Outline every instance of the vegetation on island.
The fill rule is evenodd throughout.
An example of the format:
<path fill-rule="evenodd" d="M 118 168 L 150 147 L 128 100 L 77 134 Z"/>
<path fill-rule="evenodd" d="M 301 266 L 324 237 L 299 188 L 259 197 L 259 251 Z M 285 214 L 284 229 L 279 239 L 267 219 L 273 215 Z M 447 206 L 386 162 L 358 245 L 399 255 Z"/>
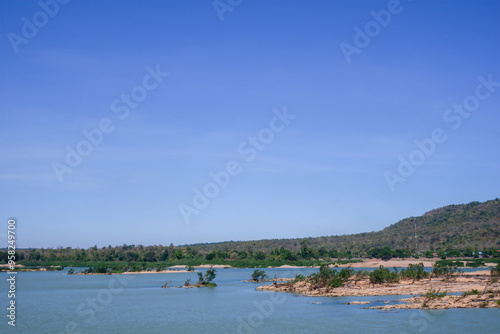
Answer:
<path fill-rule="evenodd" d="M 264 270 L 255 269 L 251 276 L 251 281 L 256 282 L 261 282 L 265 280 L 268 277 Z"/>
<path fill-rule="evenodd" d="M 198 272 L 198 281 L 196 285 L 199 286 L 203 286 L 214 287 L 217 285 L 213 282 L 213 278 L 214 280 L 216 276 L 215 272 L 217 270 L 212 267 L 210 267 L 206 272 L 204 276 L 201 272 Z"/>
<path fill-rule="evenodd" d="M 443 277 L 443 280 L 448 280 L 456 274 L 460 272 L 456 267 L 442 266 L 434 266 L 432 273 L 426 272 L 422 262 L 416 265 L 409 264 L 407 268 L 400 271 L 396 268 L 390 270 L 381 265 L 376 269 L 370 272 L 363 270 L 355 271 L 351 268 L 345 268 L 339 271 L 331 268 L 325 264 L 321 265 L 318 272 L 308 276 L 296 275 L 295 279 L 287 284 L 293 284 L 299 282 L 304 282 L 311 283 L 313 289 L 317 289 L 324 288 L 329 289 L 341 287 L 348 283 L 356 284 L 365 277 L 368 277 L 371 284 L 397 283 L 401 280 L 411 280 L 414 282 L 429 277 Z"/>
<path fill-rule="evenodd" d="M 292 282 L 284 284 L 293 284 L 301 281 L 311 283 L 314 288 L 324 288 L 329 289 L 344 286 L 354 275 L 354 270 L 351 268 L 345 268 L 340 270 L 340 272 L 335 269 L 330 269 L 327 264 L 320 265 L 319 271 L 308 276 L 305 276 L 298 274 Z"/>
<path fill-rule="evenodd" d="M 200 272 L 197 273 L 198 277 L 198 280 L 196 284 L 191 284 L 191 279 L 188 279 L 185 281 L 183 286 L 178 286 L 177 288 L 183 287 L 188 288 L 210 287 L 217 287 L 216 283 L 212 282 L 215 278 L 216 276 L 215 272 L 217 270 L 212 267 L 210 267 L 204 274 Z M 170 282 L 171 281 L 167 281 L 163 286 L 160 287 L 165 288 L 167 288 L 167 286 Z"/>

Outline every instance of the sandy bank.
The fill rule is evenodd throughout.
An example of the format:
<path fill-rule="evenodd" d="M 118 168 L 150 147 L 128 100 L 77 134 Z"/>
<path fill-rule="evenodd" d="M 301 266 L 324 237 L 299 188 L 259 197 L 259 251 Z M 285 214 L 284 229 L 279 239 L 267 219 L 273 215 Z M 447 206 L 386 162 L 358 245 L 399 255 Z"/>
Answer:
<path fill-rule="evenodd" d="M 123 274 L 154 274 L 171 273 L 182 273 L 193 272 L 195 271 L 179 270 L 163 270 L 161 271 L 147 271 L 129 272 L 123 272 Z"/>
<path fill-rule="evenodd" d="M 386 261 L 378 259 L 364 259 L 362 263 L 350 263 L 348 264 L 336 265 L 340 268 L 352 267 L 353 268 L 377 268 L 381 265 L 387 268 L 398 267 L 408 267 L 409 264 L 415 264 L 423 263 L 425 267 L 432 267 L 435 261 L 430 260 L 408 259 L 400 259 L 402 260 L 394 259 L 388 260 Z M 330 267 L 335 267 L 331 265 Z"/>

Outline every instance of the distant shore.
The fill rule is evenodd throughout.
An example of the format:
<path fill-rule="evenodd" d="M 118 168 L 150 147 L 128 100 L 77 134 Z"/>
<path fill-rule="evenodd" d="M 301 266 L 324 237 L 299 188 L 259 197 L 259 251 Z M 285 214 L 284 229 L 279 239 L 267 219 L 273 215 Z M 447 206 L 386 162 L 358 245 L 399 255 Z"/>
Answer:
<path fill-rule="evenodd" d="M 147 271 L 149 270 L 142 270 L 144 271 L 128 272 L 124 272 L 120 274 L 153 274 L 172 273 L 186 273 L 193 272 L 195 271 L 181 270 L 163 270 L 159 271 L 153 270 Z"/>
<path fill-rule="evenodd" d="M 330 268 L 377 268 L 381 265 L 387 268 L 397 267 L 404 268 L 411 264 L 415 265 L 421 263 L 427 268 L 432 268 L 438 259 L 398 259 L 384 260 L 372 258 L 373 259 L 359 259 L 360 262 L 355 262 L 342 264 L 334 263 L 329 265 Z M 124 274 L 137 274 L 160 273 L 183 273 L 188 272 L 189 265 L 180 264 L 172 266 L 160 271 L 153 270 L 144 270 L 132 272 L 125 271 Z M 61 267 L 55 266 L 25 266 L 17 263 L 14 270 L 17 271 L 33 272 L 38 271 L 51 271 Z M 234 267 L 228 264 L 204 264 L 202 265 L 192 266 L 193 269 L 207 269 L 211 267 L 218 269 L 245 269 L 238 267 Z M 319 268 L 319 266 L 301 266 L 289 264 L 278 266 L 274 266 L 260 267 L 263 269 L 292 269 L 315 268 Z M 497 264 L 485 262 L 485 266 L 480 266 L 476 268 L 484 268 L 493 267 Z M 0 264 L 0 273 L 3 268 L 4 272 L 9 266 L 8 264 Z M 463 267 L 467 269 L 471 267 Z"/>

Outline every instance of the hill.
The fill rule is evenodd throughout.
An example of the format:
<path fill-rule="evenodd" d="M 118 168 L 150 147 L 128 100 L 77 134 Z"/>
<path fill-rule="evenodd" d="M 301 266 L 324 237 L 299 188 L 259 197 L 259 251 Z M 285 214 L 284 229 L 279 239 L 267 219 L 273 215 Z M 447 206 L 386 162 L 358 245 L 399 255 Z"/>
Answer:
<path fill-rule="evenodd" d="M 53 249 L 16 249 L 16 258 L 21 264 L 34 265 L 91 266 L 100 262 L 115 270 L 143 270 L 147 268 L 164 268 L 172 265 L 225 264 L 242 267 L 277 266 L 284 264 L 316 265 L 324 259 L 363 257 L 389 258 L 393 257 L 406 258 L 420 253 L 431 258 L 436 251 L 440 257 L 479 256 L 480 251 L 484 257 L 500 257 L 500 199 L 495 199 L 483 203 L 475 202 L 458 205 L 451 205 L 429 211 L 421 216 L 406 218 L 380 231 L 348 235 L 290 239 L 277 239 L 199 244 L 175 246 L 171 244 L 167 246 L 157 245 L 153 246 L 133 245 L 111 246 L 99 248 L 95 246 L 87 249 L 74 249 L 70 247 Z M 8 263 L 9 252 L 0 250 L 0 263 Z M 415 224 L 417 228 L 417 239 L 415 240 Z"/>
<path fill-rule="evenodd" d="M 301 240 L 307 240 L 308 247 L 317 248 L 335 249 L 340 252 L 363 253 L 375 248 L 380 248 L 388 246 L 394 249 L 410 249 L 415 250 L 415 223 L 417 228 L 417 251 L 456 249 L 484 249 L 491 248 L 500 249 L 500 199 L 496 199 L 484 202 L 473 202 L 466 204 L 450 205 L 429 211 L 421 216 L 406 218 L 377 232 L 371 232 L 348 235 L 290 239 L 272 239 L 248 241 L 232 241 L 216 243 L 194 244 L 189 246 L 205 253 L 213 251 L 249 251 L 247 250 L 270 252 L 277 248 L 283 248 L 297 251 L 301 249 Z"/>

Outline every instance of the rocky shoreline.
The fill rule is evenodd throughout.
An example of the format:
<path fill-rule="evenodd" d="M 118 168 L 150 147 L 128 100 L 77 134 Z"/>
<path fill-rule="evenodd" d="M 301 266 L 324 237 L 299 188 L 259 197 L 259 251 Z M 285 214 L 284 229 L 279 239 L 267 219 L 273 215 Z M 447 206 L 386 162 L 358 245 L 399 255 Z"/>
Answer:
<path fill-rule="evenodd" d="M 240 281 L 241 282 L 245 282 L 243 283 L 249 282 L 253 283 L 270 282 L 289 282 L 293 280 L 292 278 L 274 278 L 276 279 L 272 279 L 254 280 L 252 279 Z"/>
<path fill-rule="evenodd" d="M 349 283 L 342 287 L 333 288 L 323 287 L 316 287 L 309 282 L 304 281 L 283 283 L 275 283 L 258 287 L 257 291 L 266 291 L 289 292 L 309 296 L 324 296 L 329 297 L 352 296 L 376 296 L 409 295 L 414 297 L 397 300 L 405 303 L 403 304 L 376 306 L 367 308 L 384 310 L 425 308 L 430 309 L 459 308 L 488 307 L 500 307 L 500 285 L 498 281 L 492 283 L 491 276 L 488 271 L 479 271 L 458 275 L 450 280 L 443 280 L 442 278 L 422 279 L 418 281 L 402 280 L 398 283 L 370 284 L 368 277 L 354 283 Z M 453 295 L 437 296 L 443 293 L 447 294 L 452 293 L 470 293 L 467 295 Z M 351 302 L 351 304 L 369 304 L 366 302 Z"/>

